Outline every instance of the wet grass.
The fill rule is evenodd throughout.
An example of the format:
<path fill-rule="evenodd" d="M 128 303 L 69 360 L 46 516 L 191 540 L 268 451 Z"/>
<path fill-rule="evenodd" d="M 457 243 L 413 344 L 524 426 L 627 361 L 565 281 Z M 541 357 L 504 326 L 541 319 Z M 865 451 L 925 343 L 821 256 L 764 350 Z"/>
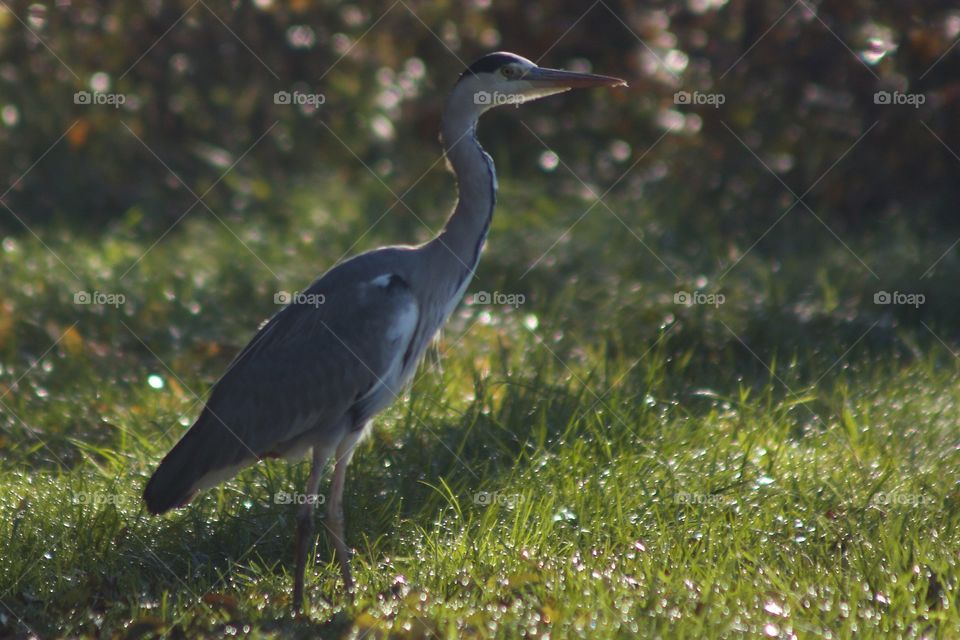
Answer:
<path fill-rule="evenodd" d="M 951 254 L 925 274 L 952 239 L 918 237 L 889 224 L 886 233 L 852 234 L 845 247 L 810 219 L 788 220 L 750 253 L 755 236 L 732 239 L 646 210 L 626 196 L 607 198 L 632 231 L 599 207 L 561 237 L 589 204 L 563 194 L 548 202 L 532 188 L 504 181 L 490 246 L 472 290 L 523 297 L 522 305 L 462 305 L 406 400 L 387 411 L 354 459 L 347 485 L 347 528 L 359 592 L 347 603 L 323 534 L 307 576 L 312 607 L 306 620 L 289 616 L 295 507 L 275 503 L 278 492 L 302 492 L 307 466 L 271 462 L 249 470 L 173 515 L 149 518 L 138 499 L 150 471 L 196 415 L 205 393 L 262 319 L 275 312 L 274 292 L 301 289 L 345 252 L 426 235 L 424 227 L 398 210 L 352 248 L 373 217 L 331 187 L 320 204 L 311 196 L 292 196 L 288 214 L 250 220 L 193 216 L 151 249 L 160 232 L 119 225 L 102 238 L 51 229 L 4 240 L 0 261 L 4 286 L 0 309 L 0 635 L 18 637 L 419 637 L 605 637 L 856 636 L 951 637 L 959 633 L 957 551 L 960 547 L 960 392 L 952 293 L 960 268 Z M 872 297 L 881 290 L 924 294 L 924 305 L 876 305 Z M 721 295 L 703 306 L 675 304 L 680 291 Z M 79 291 L 108 295 L 115 304 L 74 304 Z M 422 218 L 439 226 L 438 206 Z"/>

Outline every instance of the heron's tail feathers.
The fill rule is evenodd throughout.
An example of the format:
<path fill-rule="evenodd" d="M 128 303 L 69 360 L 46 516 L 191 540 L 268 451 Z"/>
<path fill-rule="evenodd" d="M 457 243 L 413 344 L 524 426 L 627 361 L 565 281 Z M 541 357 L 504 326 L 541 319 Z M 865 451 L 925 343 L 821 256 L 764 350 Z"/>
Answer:
<path fill-rule="evenodd" d="M 205 410 L 193 426 L 164 458 L 148 482 L 143 495 L 148 509 L 152 514 L 161 514 L 172 509 L 184 506 L 190 502 L 199 491 L 212 487 L 232 477 L 257 459 L 248 450 L 246 455 L 237 452 L 237 447 L 226 445 L 223 436 L 227 436 L 227 442 L 236 439 L 228 435 L 228 430 Z"/>

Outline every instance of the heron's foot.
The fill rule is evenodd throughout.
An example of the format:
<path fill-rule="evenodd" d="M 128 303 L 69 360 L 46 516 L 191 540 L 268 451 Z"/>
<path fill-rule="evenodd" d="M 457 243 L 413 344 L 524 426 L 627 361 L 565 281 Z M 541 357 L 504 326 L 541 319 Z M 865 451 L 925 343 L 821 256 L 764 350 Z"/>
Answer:
<path fill-rule="evenodd" d="M 301 580 L 300 582 L 295 582 L 294 591 L 292 602 L 292 611 L 295 617 L 299 619 L 304 617 L 303 608 L 304 597 L 303 590 L 303 584 Z"/>
<path fill-rule="evenodd" d="M 351 599 L 354 589 L 354 583 L 349 563 L 350 551 L 345 541 L 344 530 L 344 521 L 341 513 L 335 512 L 329 515 L 326 524 L 331 536 L 335 551 L 335 555 L 340 567 L 345 590 Z"/>
<path fill-rule="evenodd" d="M 354 594 L 354 583 L 349 565 L 349 561 L 347 560 L 345 554 L 348 552 L 344 551 L 344 556 L 341 562 L 341 571 L 344 583 L 345 590 L 350 598 L 352 598 Z"/>
<path fill-rule="evenodd" d="M 303 605 L 306 562 L 311 548 L 314 535 L 313 515 L 311 510 L 305 509 L 298 514 L 295 548 L 295 569 L 293 599 L 292 606 L 294 613 L 299 616 Z"/>

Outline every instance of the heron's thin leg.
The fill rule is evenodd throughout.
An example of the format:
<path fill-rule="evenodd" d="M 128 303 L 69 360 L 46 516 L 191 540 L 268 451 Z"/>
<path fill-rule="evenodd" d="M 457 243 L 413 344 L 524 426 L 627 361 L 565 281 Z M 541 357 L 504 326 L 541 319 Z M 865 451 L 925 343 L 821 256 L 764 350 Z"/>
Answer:
<path fill-rule="evenodd" d="M 297 527 L 295 543 L 295 560 L 296 564 L 293 600 L 293 611 L 299 613 L 302 607 L 304 590 L 304 578 L 307 558 L 313 543 L 314 529 L 313 515 L 323 471 L 328 454 L 319 447 L 313 447 L 312 466 L 306 488 L 306 499 L 299 509 L 297 516 Z"/>
<path fill-rule="evenodd" d="M 345 541 L 344 526 L 343 500 L 346 472 L 355 446 L 362 434 L 362 430 L 347 434 L 338 447 L 335 467 L 331 484 L 329 500 L 327 507 L 325 523 L 331 535 L 336 554 L 342 573 L 345 588 L 348 593 L 353 592 L 353 581 L 349 565 L 349 550 Z"/>

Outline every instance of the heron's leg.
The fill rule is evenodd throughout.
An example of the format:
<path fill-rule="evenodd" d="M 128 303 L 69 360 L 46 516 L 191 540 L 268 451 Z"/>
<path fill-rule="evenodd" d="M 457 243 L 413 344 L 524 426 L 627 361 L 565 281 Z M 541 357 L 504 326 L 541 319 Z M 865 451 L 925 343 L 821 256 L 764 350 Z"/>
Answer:
<path fill-rule="evenodd" d="M 354 448 L 362 436 L 366 428 L 347 434 L 340 443 L 337 449 L 335 467 L 331 484 L 329 500 L 327 507 L 325 523 L 330 533 L 342 574 L 345 588 L 348 593 L 353 591 L 353 582 L 349 564 L 349 550 L 345 541 L 343 505 L 343 495 L 345 483 L 346 471 L 353 453 Z"/>
<path fill-rule="evenodd" d="M 328 453 L 318 446 L 314 446 L 313 450 L 311 471 L 306 486 L 306 498 L 303 504 L 299 508 L 296 521 L 297 527 L 295 543 L 295 560 L 296 564 L 293 600 L 293 611 L 299 613 L 303 602 L 304 586 L 304 578 L 307 558 L 313 542 L 314 530 L 313 514 L 320 483 Z"/>

